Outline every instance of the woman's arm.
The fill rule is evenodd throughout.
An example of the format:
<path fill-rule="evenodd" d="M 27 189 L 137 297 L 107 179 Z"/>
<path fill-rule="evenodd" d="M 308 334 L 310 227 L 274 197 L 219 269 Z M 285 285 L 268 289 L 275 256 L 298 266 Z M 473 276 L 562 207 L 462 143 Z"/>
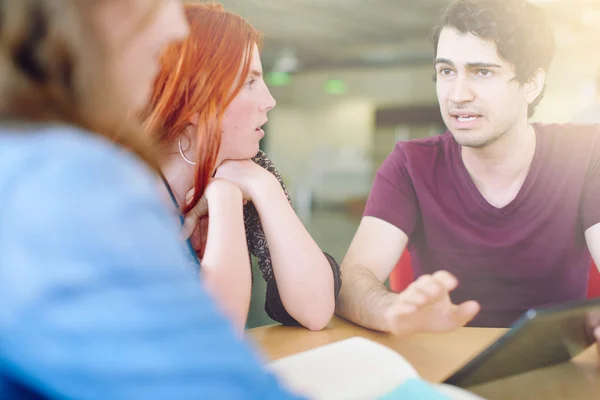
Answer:
<path fill-rule="evenodd" d="M 202 259 L 201 273 L 207 289 L 211 293 L 225 313 L 231 318 L 238 331 L 243 334 L 245 328 L 250 302 L 252 281 L 251 270 L 248 254 L 243 217 L 243 201 L 242 194 L 238 187 L 231 183 L 221 179 L 214 179 L 208 186 L 205 193 L 208 205 L 209 219 L 206 245 Z"/>
<path fill-rule="evenodd" d="M 311 330 L 319 330 L 325 327 L 333 314 L 335 306 L 334 276 L 329 261 L 307 231 L 293 210 L 284 191 L 278 181 L 271 173 L 249 160 L 242 161 L 227 161 L 218 168 L 216 176 L 234 182 L 242 191 L 245 198 L 252 201 L 258 212 L 268 245 L 273 267 L 273 274 L 282 303 L 289 315 L 299 323 Z"/>

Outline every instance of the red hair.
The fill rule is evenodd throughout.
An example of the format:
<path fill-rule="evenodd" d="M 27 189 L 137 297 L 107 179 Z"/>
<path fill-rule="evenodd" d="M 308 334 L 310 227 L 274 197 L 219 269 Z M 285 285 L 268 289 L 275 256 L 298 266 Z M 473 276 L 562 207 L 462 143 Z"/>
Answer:
<path fill-rule="evenodd" d="M 216 3 L 208 4 L 191 3 L 183 5 L 190 29 L 190 33 L 187 39 L 166 49 L 161 58 L 161 69 L 155 81 L 149 105 L 144 116 L 146 129 L 150 133 L 155 144 L 162 148 L 176 144 L 184 130 L 190 125 L 194 117 L 198 114 L 195 190 L 194 198 L 184 206 L 183 212 L 187 212 L 195 206 L 202 196 L 214 172 L 221 141 L 221 124 L 223 113 L 242 88 L 248 76 L 254 45 L 260 45 L 263 37 L 248 22 L 238 15 L 225 11 L 222 5 Z M 240 79 L 236 81 L 241 68 Z"/>

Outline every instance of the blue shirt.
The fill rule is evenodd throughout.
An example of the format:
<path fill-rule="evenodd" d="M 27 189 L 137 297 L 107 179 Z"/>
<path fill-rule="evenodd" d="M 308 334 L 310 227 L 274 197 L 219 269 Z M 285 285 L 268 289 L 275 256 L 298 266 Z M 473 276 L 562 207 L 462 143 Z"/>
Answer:
<path fill-rule="evenodd" d="M 256 354 L 236 338 L 228 321 L 219 314 L 181 250 L 177 222 L 165 209 L 158 194 L 156 177 L 138 159 L 98 136 L 63 126 L 47 126 L 22 130 L 0 129 L 0 399 L 47 398 L 62 399 L 285 399 L 293 396 L 282 389 L 274 377 L 264 371 Z"/>

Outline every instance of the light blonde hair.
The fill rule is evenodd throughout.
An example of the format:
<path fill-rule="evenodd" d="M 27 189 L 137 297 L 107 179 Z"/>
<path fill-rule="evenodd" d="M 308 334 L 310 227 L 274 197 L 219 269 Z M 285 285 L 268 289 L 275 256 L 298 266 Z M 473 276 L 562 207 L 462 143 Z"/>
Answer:
<path fill-rule="evenodd" d="M 110 3 L 129 2 L 134 0 L 0 0 L 0 94 L 0 121 L 55 122 L 70 124 L 105 137 L 137 154 L 152 167 L 157 169 L 156 157 L 152 148 L 143 138 L 140 127 L 127 116 L 127 108 L 116 87 L 108 65 L 112 57 L 118 56 L 103 40 L 92 16 L 99 6 L 106 6 Z M 147 14 L 130 16 L 137 19 L 143 24 L 150 20 Z M 157 7 L 150 7 L 153 12 L 163 0 L 155 0 Z"/>

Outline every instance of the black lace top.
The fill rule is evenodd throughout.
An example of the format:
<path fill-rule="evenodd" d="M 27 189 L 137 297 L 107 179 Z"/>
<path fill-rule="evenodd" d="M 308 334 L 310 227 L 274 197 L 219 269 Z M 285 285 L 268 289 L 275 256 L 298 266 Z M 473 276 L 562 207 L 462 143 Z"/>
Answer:
<path fill-rule="evenodd" d="M 285 325 L 300 325 L 286 310 L 282 303 L 273 271 L 272 263 L 266 238 L 263 230 L 258 212 L 253 204 L 250 202 L 244 206 L 244 219 L 246 231 L 247 244 L 250 253 L 257 257 L 260 270 L 267 286 L 265 309 L 270 318 Z M 261 150 L 252 160 L 257 164 L 264 168 L 274 175 L 281 185 L 291 205 L 291 199 L 284 183 L 280 175 L 271 161 Z M 333 257 L 326 253 L 324 253 L 331 267 L 334 279 L 334 293 L 336 301 L 341 287 L 341 276 L 340 267 Z"/>

